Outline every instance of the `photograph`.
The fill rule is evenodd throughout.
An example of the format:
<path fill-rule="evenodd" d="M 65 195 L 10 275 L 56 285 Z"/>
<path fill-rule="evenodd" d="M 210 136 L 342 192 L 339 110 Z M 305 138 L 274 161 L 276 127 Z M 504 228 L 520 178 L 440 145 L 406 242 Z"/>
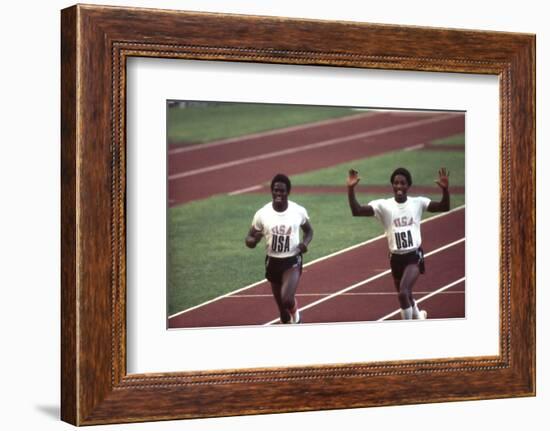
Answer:
<path fill-rule="evenodd" d="M 448 111 L 185 100 L 168 100 L 166 106 L 167 124 L 167 325 L 169 329 L 288 324 L 306 324 L 466 318 L 465 235 L 465 111 Z"/>

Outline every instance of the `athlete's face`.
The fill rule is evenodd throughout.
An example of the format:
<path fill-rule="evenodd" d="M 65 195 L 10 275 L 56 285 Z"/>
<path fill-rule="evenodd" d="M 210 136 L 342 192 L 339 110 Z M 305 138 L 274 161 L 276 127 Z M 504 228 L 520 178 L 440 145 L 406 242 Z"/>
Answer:
<path fill-rule="evenodd" d="M 275 182 L 273 186 L 272 193 L 273 204 L 279 206 L 285 206 L 288 201 L 288 192 L 286 184 L 282 182 Z"/>
<path fill-rule="evenodd" d="M 408 182 L 405 176 L 399 174 L 394 177 L 392 185 L 394 193 L 395 200 L 398 202 L 402 202 L 406 201 L 407 197 L 407 193 L 409 188 Z"/>

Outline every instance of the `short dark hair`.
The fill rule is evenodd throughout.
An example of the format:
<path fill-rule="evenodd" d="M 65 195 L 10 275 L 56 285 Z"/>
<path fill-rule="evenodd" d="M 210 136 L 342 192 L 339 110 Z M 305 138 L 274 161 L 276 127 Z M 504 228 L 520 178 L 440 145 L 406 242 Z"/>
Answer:
<path fill-rule="evenodd" d="M 273 192 L 274 185 L 276 182 L 280 182 L 285 184 L 287 188 L 287 193 L 290 193 L 291 187 L 291 183 L 289 177 L 284 174 L 280 174 L 275 175 L 272 180 L 271 183 L 271 189 Z"/>
<path fill-rule="evenodd" d="M 391 175 L 390 179 L 390 183 L 393 184 L 394 179 L 396 175 L 401 175 L 405 177 L 410 187 L 412 184 L 412 177 L 410 173 L 407 169 L 401 167 L 396 169 L 395 169 Z"/>

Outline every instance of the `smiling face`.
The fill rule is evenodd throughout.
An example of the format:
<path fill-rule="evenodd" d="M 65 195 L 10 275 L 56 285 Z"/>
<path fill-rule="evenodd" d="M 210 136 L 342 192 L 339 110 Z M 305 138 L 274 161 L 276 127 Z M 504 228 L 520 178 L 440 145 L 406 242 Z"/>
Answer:
<path fill-rule="evenodd" d="M 407 193 L 410 186 L 405 176 L 400 174 L 396 174 L 394 178 L 392 184 L 394 195 L 396 201 L 401 203 L 407 201 Z"/>
<path fill-rule="evenodd" d="M 272 194 L 273 208 L 277 211 L 283 211 L 287 208 L 288 204 L 288 192 L 286 183 L 281 182 L 274 182 L 272 189 Z"/>

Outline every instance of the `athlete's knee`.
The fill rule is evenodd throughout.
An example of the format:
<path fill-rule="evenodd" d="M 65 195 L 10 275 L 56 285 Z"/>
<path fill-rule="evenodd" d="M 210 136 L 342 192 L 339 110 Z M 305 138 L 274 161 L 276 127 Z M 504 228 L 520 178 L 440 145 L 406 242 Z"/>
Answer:
<path fill-rule="evenodd" d="M 394 287 L 397 293 L 398 292 L 400 291 L 400 281 L 401 280 L 397 279 L 392 280 L 394 281 Z"/>

